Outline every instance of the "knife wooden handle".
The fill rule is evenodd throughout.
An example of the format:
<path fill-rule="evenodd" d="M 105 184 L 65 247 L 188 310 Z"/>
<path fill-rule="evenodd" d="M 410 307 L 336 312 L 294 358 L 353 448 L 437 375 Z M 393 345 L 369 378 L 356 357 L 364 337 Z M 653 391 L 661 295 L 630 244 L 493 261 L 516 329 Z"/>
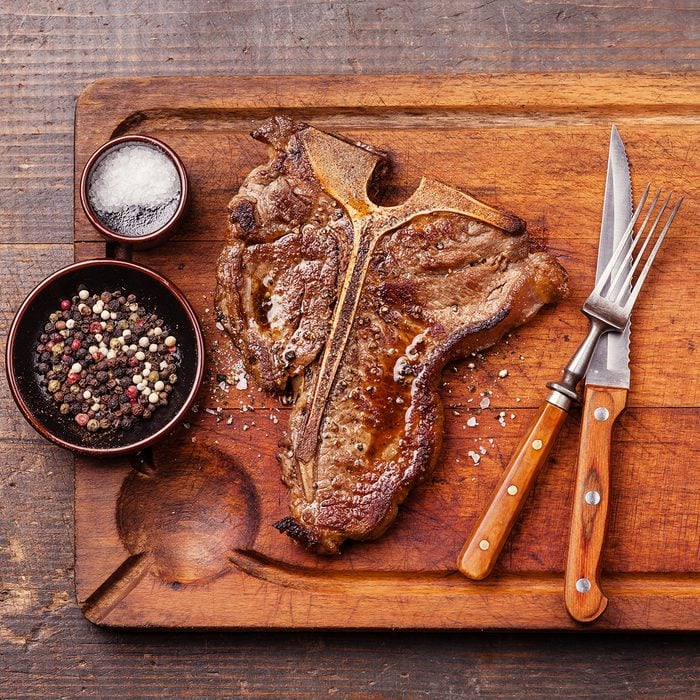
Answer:
<path fill-rule="evenodd" d="M 600 584 L 600 572 L 609 511 L 610 495 L 610 458 L 612 431 L 615 421 L 626 405 L 627 389 L 587 385 L 584 396 L 573 508 L 565 580 L 565 601 L 568 612 L 575 619 L 582 622 L 590 622 L 598 618 L 604 611 L 608 602 Z"/>
<path fill-rule="evenodd" d="M 563 409 L 545 401 L 540 408 L 532 424 L 520 443 L 492 493 L 486 507 L 458 558 L 457 567 L 468 578 L 481 580 L 490 573 L 524 504 L 530 490 L 540 470 L 546 461 L 552 446 L 567 415 Z"/>

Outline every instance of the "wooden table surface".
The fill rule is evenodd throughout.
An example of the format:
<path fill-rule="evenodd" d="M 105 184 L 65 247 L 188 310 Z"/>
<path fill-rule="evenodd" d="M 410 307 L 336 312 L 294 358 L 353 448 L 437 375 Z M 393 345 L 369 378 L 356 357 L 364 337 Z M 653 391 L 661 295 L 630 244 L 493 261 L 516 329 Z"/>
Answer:
<path fill-rule="evenodd" d="M 157 2 L 153 0 L 80 3 L 12 0 L 0 6 L 0 108 L 3 128 L 0 143 L 0 350 L 3 354 L 8 326 L 21 300 L 44 276 L 73 260 L 73 128 L 76 97 L 94 79 L 110 76 L 295 73 L 433 73 L 579 71 L 687 72 L 699 70 L 700 12 L 695 1 L 588 3 L 528 1 L 344 2 Z M 377 632 L 117 632 L 96 628 L 82 617 L 73 595 L 73 473 L 71 456 L 39 438 L 18 414 L 3 380 L 0 384 L 0 640 L 0 697 L 215 697 L 220 696 L 434 698 L 463 697 L 694 697 L 700 682 L 700 645 L 697 635 L 582 635 Z"/>

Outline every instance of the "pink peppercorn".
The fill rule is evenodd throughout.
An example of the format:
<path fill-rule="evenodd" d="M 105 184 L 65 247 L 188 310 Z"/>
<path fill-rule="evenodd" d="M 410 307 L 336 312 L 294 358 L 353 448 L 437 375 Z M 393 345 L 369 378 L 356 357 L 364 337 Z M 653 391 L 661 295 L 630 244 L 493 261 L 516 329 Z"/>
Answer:
<path fill-rule="evenodd" d="M 88 423 L 89 417 L 87 414 L 83 413 L 78 413 L 75 417 L 75 422 L 82 427 L 86 425 Z"/>
<path fill-rule="evenodd" d="M 68 385 L 72 385 L 76 383 L 80 378 L 80 374 L 78 373 L 69 373 L 69 374 L 66 381 Z"/>
<path fill-rule="evenodd" d="M 75 338 L 72 342 L 70 347 L 75 351 L 79 350 L 81 347 L 81 341 Z"/>
<path fill-rule="evenodd" d="M 70 310 L 72 305 L 72 304 L 71 300 L 67 299 L 63 299 L 60 303 L 60 308 L 65 311 Z"/>
<path fill-rule="evenodd" d="M 89 329 L 90 333 L 100 333 L 102 330 L 102 326 L 100 322 L 99 321 L 95 321 L 90 324 Z"/>
<path fill-rule="evenodd" d="M 130 400 L 134 400 L 137 398 L 138 394 L 138 390 L 136 386 L 134 385 L 130 385 L 126 390 L 125 392 L 127 396 L 128 396 Z"/>

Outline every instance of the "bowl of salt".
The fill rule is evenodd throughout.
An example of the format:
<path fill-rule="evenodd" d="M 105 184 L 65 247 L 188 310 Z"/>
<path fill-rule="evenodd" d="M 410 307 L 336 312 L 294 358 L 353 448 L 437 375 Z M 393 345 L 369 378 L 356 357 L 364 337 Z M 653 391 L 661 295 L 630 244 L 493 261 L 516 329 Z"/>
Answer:
<path fill-rule="evenodd" d="M 80 186 L 81 203 L 90 223 L 108 240 L 125 247 L 146 248 L 162 243 L 175 231 L 185 210 L 188 194 L 188 181 L 185 167 L 178 155 L 166 144 L 152 137 L 141 135 L 129 135 L 112 139 L 99 148 L 90 158 L 83 171 Z"/>

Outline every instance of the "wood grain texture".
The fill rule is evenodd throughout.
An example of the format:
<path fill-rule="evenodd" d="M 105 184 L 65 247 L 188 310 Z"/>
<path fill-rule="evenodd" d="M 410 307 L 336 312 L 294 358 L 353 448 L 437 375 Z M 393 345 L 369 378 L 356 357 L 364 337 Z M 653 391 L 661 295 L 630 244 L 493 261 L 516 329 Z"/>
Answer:
<path fill-rule="evenodd" d="M 698 71 L 699 16 L 695 2 L 653 3 L 621 2 L 582 6 L 569 2 L 416 3 L 286 3 L 272 9 L 250 1 L 216 7 L 205 3 L 96 2 L 87 7 L 51 2 L 11 0 L 0 7 L 0 109 L 4 125 L 0 148 L 0 222 L 2 267 L 0 344 L 12 315 L 26 293 L 47 274 L 72 260 L 73 112 L 77 95 L 95 78 L 116 76 L 266 73 L 444 73 L 579 70 L 584 72 L 618 70 L 662 72 Z M 293 697 L 544 697 L 587 694 L 603 697 L 692 697 L 700 679 L 696 636 L 689 635 L 635 635 L 587 636 L 438 633 L 327 633 L 103 632 L 84 620 L 73 598 L 73 462 L 67 454 L 39 440 L 15 410 L 4 383 L 0 381 L 0 432 L 4 456 L 0 463 L 0 691 L 4 697 L 128 697 L 178 695 L 182 697 L 279 696 L 280 686 Z M 658 465 L 648 471 L 643 447 L 628 440 L 626 426 L 646 419 L 632 410 L 621 418 L 619 432 L 645 488 L 652 491 L 665 470 Z M 670 422 L 686 445 L 697 435 L 695 414 L 662 407 L 658 425 L 643 423 L 646 429 L 659 431 Z M 634 360 L 637 376 L 651 354 L 688 352 L 692 337 L 677 333 L 670 344 L 649 344 Z M 626 514 L 620 522 L 614 509 L 612 527 L 634 532 L 662 524 L 648 513 Z M 659 323 L 676 330 L 694 291 L 688 284 L 678 293 L 678 309 Z M 699 463 L 698 442 L 689 456 L 674 439 L 666 445 L 671 459 Z M 691 514 L 680 509 L 669 516 L 697 533 Z M 531 517 L 550 518 L 549 510 L 535 506 Z M 518 394 L 527 395 L 534 389 L 525 376 Z M 623 554 L 620 542 L 609 542 L 612 557 Z M 523 528 L 519 534 L 527 551 L 530 530 Z M 487 358 L 487 367 L 497 372 L 500 362 Z M 667 391 L 664 407 L 675 398 Z M 697 382 L 684 389 L 697 393 Z"/>
<path fill-rule="evenodd" d="M 220 375 L 240 376 L 242 362 L 230 339 L 214 325 L 214 272 L 223 241 L 228 192 L 221 187 L 222 178 L 238 181 L 264 157 L 247 132 L 268 115 L 286 112 L 388 150 L 400 169 L 420 143 L 421 158 L 413 171 L 394 176 L 384 197 L 405 200 L 424 171 L 468 183 L 476 170 L 491 186 L 479 195 L 522 214 L 567 266 L 572 286 L 585 294 L 593 271 L 610 121 L 632 136 L 629 152 L 635 171 L 681 181 L 692 202 L 696 168 L 686 159 L 669 163 L 666 152 L 681 140 L 692 150 L 700 136 L 693 107 L 698 90 L 695 76 L 575 75 L 560 74 L 480 77 L 354 76 L 269 77 L 111 80 L 94 83 L 81 96 L 76 115 L 76 183 L 91 152 L 112 135 L 145 131 L 171 144 L 183 159 L 192 182 L 193 203 L 183 229 L 164 248 L 136 253 L 136 260 L 156 267 L 187 293 L 205 329 L 209 375 L 194 418 L 166 444 L 155 449 L 156 464 L 170 465 L 168 474 L 155 471 L 145 514 L 163 507 L 167 533 L 165 549 L 151 535 L 148 547 L 131 546 L 129 532 L 144 530 L 144 515 L 112 521 L 114 507 L 130 489 L 129 462 L 120 463 L 109 486 L 103 465 L 79 458 L 76 465 L 76 579 L 79 601 L 89 601 L 93 621 L 108 625 L 356 627 L 386 626 L 559 628 L 573 625 L 564 612 L 562 591 L 567 522 L 552 528 L 552 513 L 569 512 L 576 437 L 561 440 L 550 461 L 552 474 L 543 479 L 489 586 L 471 584 L 455 574 L 455 560 L 466 533 L 473 529 L 492 489 L 497 496 L 511 484 L 503 468 L 516 446 L 493 428 L 520 440 L 552 378 L 559 375 L 572 350 L 584 335 L 586 323 L 577 303 L 566 300 L 547 310 L 492 350 L 448 370 L 441 394 L 448 408 L 441 464 L 432 480 L 408 499 L 395 525 L 378 543 L 349 545 L 341 558 L 327 560 L 304 552 L 270 526 L 289 514 L 275 459 L 289 410 L 249 380 L 243 390 L 218 387 Z M 696 518 L 678 523 L 668 516 L 675 507 L 700 512 L 698 475 L 668 460 L 666 441 L 638 425 L 628 427 L 630 440 L 645 447 L 645 462 L 664 468 L 664 499 L 628 479 L 637 463 L 621 455 L 621 490 L 615 495 L 618 523 L 642 513 L 659 523 L 656 530 L 616 531 L 617 558 L 609 560 L 605 571 L 618 581 L 613 605 L 600 628 L 695 628 L 700 625 L 699 562 L 692 532 Z M 669 368 L 662 354 L 649 355 L 635 377 L 636 409 L 644 422 L 662 426 L 664 408 L 697 414 L 692 390 L 678 402 L 694 360 L 688 345 Z M 198 487 L 201 474 L 216 484 L 221 463 L 246 477 L 250 497 L 233 499 L 230 516 L 246 523 L 255 533 L 241 540 L 244 529 L 229 536 L 233 554 L 214 563 L 218 531 L 209 531 L 210 515 L 221 510 L 225 491 Z M 648 320 L 636 315 L 634 348 L 673 340 L 672 320 L 659 332 L 659 320 L 677 313 L 676 285 L 657 276 L 653 295 L 646 297 Z M 694 202 L 680 216 L 674 241 L 688 262 L 697 258 Z M 105 251 L 76 201 L 76 258 Z M 115 569 L 131 571 L 127 557 L 158 552 L 149 571 L 133 587 L 130 573 L 123 585 L 112 576 Z M 698 321 L 691 312 L 678 326 L 683 338 L 693 337 Z M 504 501 L 518 506 L 537 470 L 531 468 L 517 495 Z M 527 517 L 532 507 L 541 507 L 547 518 L 534 523 Z M 694 440 L 677 439 L 680 453 L 694 452 Z M 668 281 L 679 277 L 673 260 L 666 258 Z M 534 162 L 557 166 L 530 174 Z M 559 427 L 563 419 L 556 408 L 550 424 Z M 484 372 L 485 355 L 499 365 Z M 525 376 L 532 387 L 525 392 L 517 382 Z M 541 455 L 550 448 L 543 429 Z M 463 470 L 479 466 L 470 482 Z M 583 264 L 581 250 L 587 250 L 592 262 Z M 492 406 L 478 407 L 486 394 Z"/>
<path fill-rule="evenodd" d="M 590 385 L 586 385 L 581 411 L 581 428 L 572 511 L 572 517 L 565 576 L 565 599 L 568 612 L 578 621 L 591 622 L 603 613 L 609 600 L 603 591 L 600 579 L 603 549 L 607 531 L 611 486 L 611 471 L 613 428 L 618 417 L 625 407 L 628 392 L 626 388 Z"/>
<path fill-rule="evenodd" d="M 546 464 L 564 422 L 569 414 L 561 408 L 545 401 L 526 430 L 492 492 L 457 558 L 457 565 L 461 573 L 474 580 L 482 580 L 490 574 L 528 498 L 537 477 Z"/>

